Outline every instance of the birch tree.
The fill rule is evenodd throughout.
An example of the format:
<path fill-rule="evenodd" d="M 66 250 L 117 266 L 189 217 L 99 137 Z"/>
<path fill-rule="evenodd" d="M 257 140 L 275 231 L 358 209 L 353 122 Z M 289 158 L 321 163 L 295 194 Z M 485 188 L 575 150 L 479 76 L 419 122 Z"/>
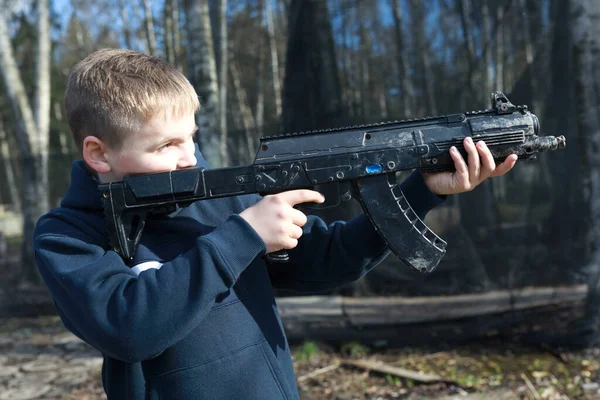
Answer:
<path fill-rule="evenodd" d="M 264 1 L 268 37 L 272 85 L 273 85 L 273 93 L 277 118 L 278 119 L 280 118 L 282 110 L 282 102 L 281 83 L 279 67 L 279 58 L 277 50 L 277 44 L 275 34 L 275 29 L 273 17 L 273 11 L 270 4 L 270 1 Z"/>
<path fill-rule="evenodd" d="M 19 72 L 13 51 L 8 30 L 9 10 L 8 3 L 4 3 L 0 10 L 0 71 L 4 80 L 9 101 L 15 113 L 17 124 L 16 128 L 19 147 L 23 163 L 23 245 L 22 252 L 23 270 L 22 279 L 35 283 L 40 281 L 33 259 L 33 229 L 39 217 L 49 210 L 48 193 L 48 158 L 50 102 L 50 40 L 48 0 L 37 0 L 35 4 L 37 19 L 37 36 L 35 90 L 32 107 Z"/>
<path fill-rule="evenodd" d="M 218 49 L 215 53 L 218 61 L 218 78 L 219 86 L 218 90 L 219 102 L 219 108 L 218 112 L 219 124 L 220 146 L 219 150 L 221 159 L 224 166 L 229 164 L 227 149 L 227 138 L 228 134 L 227 127 L 227 108 L 228 66 L 229 59 L 228 42 L 227 11 L 227 0 L 216 0 L 216 13 L 218 24 L 216 45 Z"/>
<path fill-rule="evenodd" d="M 264 82 L 265 50 L 265 37 L 263 34 L 263 30 L 259 29 L 257 60 L 257 66 L 256 70 L 257 76 L 257 92 L 255 112 L 254 119 L 256 127 L 256 136 L 261 138 L 264 125 L 264 106 L 265 101 L 264 90 L 265 86 Z M 264 0 L 259 0 L 258 20 L 260 28 L 264 27 L 263 26 L 265 6 Z"/>
<path fill-rule="evenodd" d="M 179 7 L 179 2 L 176 0 L 171 0 L 172 27 L 171 38 L 172 45 L 173 51 L 173 62 L 178 70 L 182 71 L 181 58 L 181 34 L 180 30 Z"/>
<path fill-rule="evenodd" d="M 153 14 L 151 6 L 150 0 L 141 0 L 144 12 L 144 29 L 146 36 L 147 52 L 152 55 L 156 55 L 157 51 L 157 46 L 155 32 Z"/>
<path fill-rule="evenodd" d="M 164 33 L 163 38 L 166 60 L 172 65 L 175 65 L 175 51 L 172 40 L 173 26 L 173 8 L 172 10 L 173 0 L 165 0 L 164 4 L 163 15 L 163 29 Z"/>
<path fill-rule="evenodd" d="M 13 209 L 19 211 L 22 209 L 20 196 L 19 196 L 16 176 L 16 172 L 12 166 L 11 159 L 9 140 L 8 136 L 5 131 L 1 118 L 0 121 L 0 158 L 2 162 L 2 168 L 6 177 L 6 181 L 9 191 L 10 199 Z"/>
<path fill-rule="evenodd" d="M 123 38 L 125 45 L 128 49 L 132 49 L 132 34 L 129 21 L 130 21 L 127 11 L 127 4 L 122 0 L 118 0 L 117 3 L 118 12 L 121 20 L 121 24 L 123 28 Z"/>
<path fill-rule="evenodd" d="M 165 52 L 167 61 L 181 71 L 182 69 L 180 64 L 181 60 L 180 53 L 180 42 L 179 19 L 179 9 L 177 0 L 165 0 L 163 14 L 164 18 L 164 34 Z"/>
<path fill-rule="evenodd" d="M 189 79 L 199 96 L 201 108 L 197 116 L 198 133 L 197 137 L 199 146 L 204 156 L 212 168 L 222 167 L 223 163 L 220 150 L 219 122 L 218 117 L 219 105 L 217 73 L 208 4 L 206 0 L 184 0 L 184 8 L 186 19 L 187 49 L 188 73 Z"/>

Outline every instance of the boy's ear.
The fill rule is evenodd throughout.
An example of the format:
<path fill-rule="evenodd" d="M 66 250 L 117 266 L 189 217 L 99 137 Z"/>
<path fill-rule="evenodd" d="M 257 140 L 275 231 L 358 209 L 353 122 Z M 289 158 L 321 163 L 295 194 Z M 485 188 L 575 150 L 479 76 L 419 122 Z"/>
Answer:
<path fill-rule="evenodd" d="M 105 174 L 111 171 L 111 167 L 107 160 L 105 155 L 107 148 L 106 144 L 101 140 L 94 136 L 88 136 L 83 140 L 82 153 L 84 160 L 88 166 L 100 174 Z"/>

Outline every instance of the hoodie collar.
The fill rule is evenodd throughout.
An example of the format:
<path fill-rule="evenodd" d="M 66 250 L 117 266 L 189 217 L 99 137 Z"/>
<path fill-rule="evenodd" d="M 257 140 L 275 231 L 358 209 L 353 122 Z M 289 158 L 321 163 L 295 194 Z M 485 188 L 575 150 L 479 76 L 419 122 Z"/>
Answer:
<path fill-rule="evenodd" d="M 71 182 L 67 191 L 61 202 L 61 207 L 92 209 L 102 209 L 101 193 L 98 189 L 99 180 L 89 172 L 86 168 L 83 160 L 77 160 L 72 163 L 71 176 Z"/>

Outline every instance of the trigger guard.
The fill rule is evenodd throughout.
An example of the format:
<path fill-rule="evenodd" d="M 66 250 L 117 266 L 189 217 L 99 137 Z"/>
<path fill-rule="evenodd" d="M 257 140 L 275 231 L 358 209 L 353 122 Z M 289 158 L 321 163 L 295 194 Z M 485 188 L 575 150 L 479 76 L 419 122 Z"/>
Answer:
<path fill-rule="evenodd" d="M 447 243 L 433 232 L 417 215 L 408 202 L 396 180 L 395 174 L 390 173 L 366 177 L 355 183 L 355 190 L 359 194 L 358 199 L 364 211 L 381 237 L 395 255 L 412 268 L 423 273 L 431 273 L 437 266 L 445 254 Z"/>

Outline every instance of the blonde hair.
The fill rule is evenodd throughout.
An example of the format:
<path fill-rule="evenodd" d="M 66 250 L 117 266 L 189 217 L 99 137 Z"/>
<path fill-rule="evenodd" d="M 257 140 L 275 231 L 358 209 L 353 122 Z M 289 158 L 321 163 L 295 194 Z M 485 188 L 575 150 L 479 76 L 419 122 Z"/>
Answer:
<path fill-rule="evenodd" d="M 200 105 L 196 92 L 184 75 L 164 60 L 132 50 L 114 49 L 102 49 L 91 54 L 77 64 L 70 74 L 65 95 L 65 104 L 67 120 L 77 146 L 81 152 L 85 136 L 96 136 L 112 148 L 118 149 L 127 135 L 134 133 L 145 122 L 155 117 L 168 117 L 178 118 L 190 113 L 196 113 Z"/>

